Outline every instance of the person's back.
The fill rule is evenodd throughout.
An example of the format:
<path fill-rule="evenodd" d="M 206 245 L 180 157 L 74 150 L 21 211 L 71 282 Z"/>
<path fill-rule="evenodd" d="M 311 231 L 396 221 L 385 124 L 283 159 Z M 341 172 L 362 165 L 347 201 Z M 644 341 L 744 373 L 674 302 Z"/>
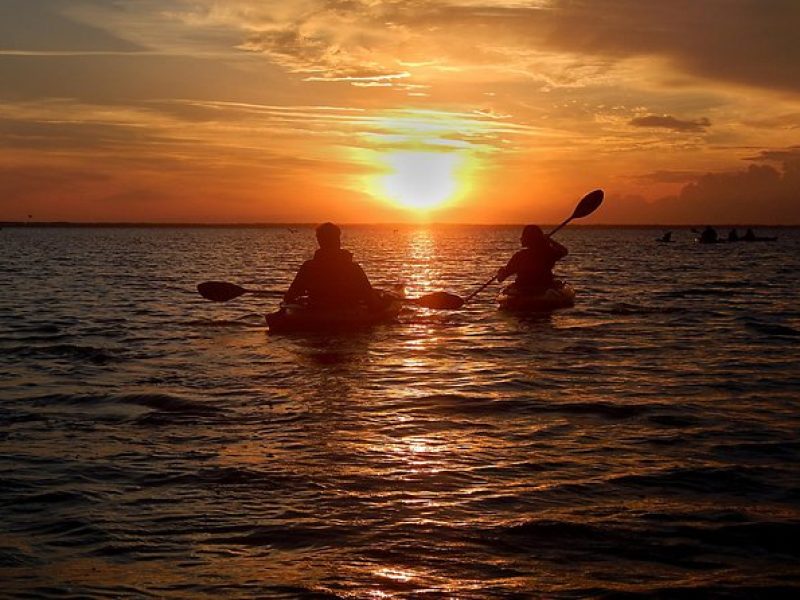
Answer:
<path fill-rule="evenodd" d="M 718 241 L 718 234 L 716 230 L 711 226 L 707 226 L 701 234 L 701 241 L 705 243 L 714 243 Z"/>
<path fill-rule="evenodd" d="M 500 282 L 512 275 L 516 275 L 515 287 L 521 290 L 541 290 L 554 285 L 554 277 L 552 271 L 557 261 L 567 255 L 568 251 L 564 246 L 545 236 L 537 226 L 529 225 L 524 228 L 521 238 L 523 249 L 514 254 L 506 266 L 498 270 L 497 278 Z"/>
<path fill-rule="evenodd" d="M 301 267 L 283 299 L 288 302 L 296 301 L 300 297 L 308 297 L 309 304 L 314 306 L 337 307 L 350 307 L 361 303 L 372 305 L 375 300 L 375 294 L 369 280 L 361 267 L 353 261 L 351 253 L 340 248 L 340 229 L 331 223 L 325 223 L 317 228 L 316 234 L 320 247 L 315 253 L 314 258 L 305 262 Z"/>

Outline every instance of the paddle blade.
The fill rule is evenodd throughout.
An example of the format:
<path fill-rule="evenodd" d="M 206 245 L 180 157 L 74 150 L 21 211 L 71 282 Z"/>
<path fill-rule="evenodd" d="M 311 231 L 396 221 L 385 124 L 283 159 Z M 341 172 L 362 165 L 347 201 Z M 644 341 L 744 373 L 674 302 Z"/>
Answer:
<path fill-rule="evenodd" d="M 595 211 L 602 203 L 604 198 L 604 194 L 603 190 L 597 189 L 584 196 L 576 207 L 571 217 L 571 219 L 581 218 L 587 216 Z"/>
<path fill-rule="evenodd" d="M 453 310 L 461 308 L 465 301 L 459 296 L 445 292 L 434 292 L 411 300 L 415 304 L 425 308 L 445 310 Z"/>
<path fill-rule="evenodd" d="M 243 288 L 234 284 L 226 282 L 212 281 L 199 283 L 197 288 L 200 295 L 209 300 L 217 302 L 224 302 L 240 296 L 248 291 Z"/>

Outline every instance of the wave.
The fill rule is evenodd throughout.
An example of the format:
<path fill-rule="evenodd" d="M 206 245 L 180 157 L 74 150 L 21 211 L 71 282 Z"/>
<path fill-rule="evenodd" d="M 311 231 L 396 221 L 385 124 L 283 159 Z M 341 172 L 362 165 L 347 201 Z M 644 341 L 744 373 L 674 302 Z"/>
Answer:
<path fill-rule="evenodd" d="M 40 346 L 23 345 L 0 348 L 0 355 L 23 359 L 30 358 L 38 359 L 43 358 L 75 360 L 96 365 L 104 365 L 122 361 L 123 357 L 116 351 L 104 348 L 71 344 L 57 344 Z"/>
<path fill-rule="evenodd" d="M 683 516 L 665 513 L 645 527 L 641 522 L 634 524 L 619 519 L 588 522 L 548 519 L 533 520 L 518 524 L 493 528 L 483 538 L 483 542 L 509 550 L 526 553 L 532 551 L 546 555 L 550 552 L 561 554 L 566 547 L 572 555 L 609 555 L 632 560 L 652 562 L 704 570 L 723 567 L 752 554 L 767 555 L 786 562 L 800 556 L 800 548 L 795 541 L 800 533 L 800 523 L 793 521 L 758 521 L 720 525 L 711 513 L 707 519 L 703 513 L 696 514 L 691 524 L 681 523 Z"/>
<path fill-rule="evenodd" d="M 487 396 L 456 394 L 435 394 L 413 399 L 413 410 L 428 410 L 436 412 L 451 412 L 469 414 L 487 414 L 517 412 L 532 413 L 552 413 L 582 415 L 594 415 L 614 419 L 623 419 L 634 418 L 655 410 L 662 410 L 668 407 L 661 404 L 625 404 L 599 401 L 595 402 L 552 402 L 520 397 L 497 399 Z"/>
<path fill-rule="evenodd" d="M 347 539 L 360 533 L 363 529 L 357 526 L 345 526 L 325 524 L 303 526 L 295 525 L 277 524 L 279 525 L 263 525 L 247 528 L 234 535 L 209 536 L 204 543 L 226 545 L 267 547 L 285 550 L 291 550 L 314 547 L 347 544 Z"/>
<path fill-rule="evenodd" d="M 688 297 L 702 297 L 706 296 L 713 297 L 731 297 L 738 290 L 745 291 L 738 287 L 723 288 L 701 287 L 693 287 L 667 291 L 657 292 L 656 296 L 661 297 L 678 299 Z"/>
<path fill-rule="evenodd" d="M 107 412 L 116 407 L 134 406 L 147 409 L 144 413 L 138 412 L 134 414 L 124 410 L 115 416 L 123 421 L 132 421 L 139 425 L 163 425 L 187 419 L 201 419 L 216 418 L 226 414 L 221 407 L 213 404 L 211 400 L 195 400 L 172 394 L 158 393 L 128 393 L 126 394 L 50 394 L 26 399 L 29 403 L 36 406 L 57 407 L 77 407 L 85 409 L 94 408 L 102 412 Z"/>
<path fill-rule="evenodd" d="M 800 336 L 800 330 L 789 326 L 775 323 L 768 323 L 763 321 L 752 319 L 745 319 L 745 326 L 749 329 L 768 336 L 781 338 L 784 337 L 792 338 Z"/>
<path fill-rule="evenodd" d="M 666 305 L 654 306 L 621 302 L 613 305 L 606 310 L 609 314 L 622 316 L 627 315 L 670 314 L 685 312 L 685 308 L 677 306 L 664 306 Z"/>
<path fill-rule="evenodd" d="M 243 467 L 223 467 L 214 466 L 185 472 L 166 471 L 159 473 L 148 473 L 138 478 L 138 483 L 144 487 L 187 486 L 199 488 L 230 487 L 243 486 L 261 491 L 285 489 L 292 481 L 290 477 Z"/>
<path fill-rule="evenodd" d="M 266 329 L 266 324 L 263 317 L 248 315 L 237 319 L 197 319 L 186 321 L 183 326 L 193 328 L 253 328 Z"/>
<path fill-rule="evenodd" d="M 649 473 L 624 475 L 606 481 L 615 487 L 632 488 L 656 488 L 677 493 L 686 492 L 741 495 L 752 494 L 764 495 L 767 491 L 762 476 L 770 477 L 771 473 L 765 468 L 733 466 L 727 467 L 682 467 Z"/>

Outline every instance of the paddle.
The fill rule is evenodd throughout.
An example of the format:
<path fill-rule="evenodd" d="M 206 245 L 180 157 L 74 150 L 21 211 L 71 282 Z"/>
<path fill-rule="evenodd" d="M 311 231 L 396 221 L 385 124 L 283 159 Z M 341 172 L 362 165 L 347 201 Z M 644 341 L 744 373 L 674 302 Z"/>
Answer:
<path fill-rule="evenodd" d="M 546 237 L 551 237 L 570 222 L 575 219 L 585 217 L 592 213 L 601 205 L 604 198 L 604 193 L 600 188 L 585 195 L 580 201 L 574 210 L 571 216 L 566 219 L 552 231 L 548 233 Z M 462 305 L 467 303 L 484 289 L 494 282 L 497 276 L 493 276 L 472 293 L 464 299 Z"/>
<path fill-rule="evenodd" d="M 271 297 L 281 296 L 280 292 L 274 292 L 259 290 L 250 290 L 229 282 L 209 281 L 198 284 L 197 288 L 200 295 L 209 300 L 217 302 L 225 302 L 247 294 Z M 463 303 L 462 299 L 458 296 L 444 292 L 435 292 L 416 298 L 405 298 L 403 302 L 427 308 L 450 310 L 459 308 Z"/>
<path fill-rule="evenodd" d="M 251 294 L 256 296 L 271 297 L 281 296 L 281 292 L 273 292 L 261 290 L 253 290 L 247 289 L 232 283 L 219 281 L 209 281 L 198 284 L 197 288 L 200 295 L 209 300 L 217 302 L 225 302 L 246 294 Z"/>

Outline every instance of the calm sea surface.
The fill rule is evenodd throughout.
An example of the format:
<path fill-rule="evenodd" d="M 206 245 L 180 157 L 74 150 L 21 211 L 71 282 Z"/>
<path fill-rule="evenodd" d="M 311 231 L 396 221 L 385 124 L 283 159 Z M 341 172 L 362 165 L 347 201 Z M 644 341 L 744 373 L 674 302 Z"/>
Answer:
<path fill-rule="evenodd" d="M 203 301 L 194 290 L 198 281 L 218 279 L 280 292 L 314 248 L 312 229 L 43 229 L 31 227 L 0 230 L 0 596 L 12 598 L 156 597 L 365 598 L 693 597 L 798 597 L 800 573 L 800 230 L 775 230 L 776 243 L 698 246 L 688 230 L 674 232 L 674 244 L 658 244 L 653 229 L 571 229 L 558 236 L 572 251 L 559 270 L 579 293 L 576 308 L 547 316 L 522 318 L 497 313 L 494 286 L 461 312 L 404 311 L 399 323 L 348 336 L 269 336 L 262 318 L 279 300 L 246 296 L 223 305 Z M 378 286 L 404 282 L 411 296 L 441 289 L 466 296 L 517 248 L 519 228 L 346 228 L 345 242 Z"/>

